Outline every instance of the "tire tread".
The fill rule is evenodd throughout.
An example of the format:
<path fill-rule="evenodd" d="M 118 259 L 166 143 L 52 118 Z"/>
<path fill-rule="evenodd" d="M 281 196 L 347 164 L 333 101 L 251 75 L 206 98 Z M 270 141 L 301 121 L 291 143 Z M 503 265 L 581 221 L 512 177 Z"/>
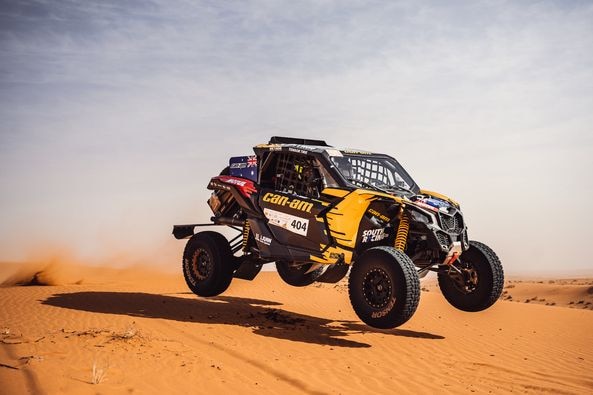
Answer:
<path fill-rule="evenodd" d="M 420 297 L 420 282 L 415 265 L 405 253 L 392 247 L 384 246 L 377 246 L 366 251 L 380 251 L 391 256 L 398 264 L 403 273 L 404 281 L 406 285 L 405 301 L 402 309 L 397 315 L 394 320 L 389 323 L 389 326 L 380 326 L 380 328 L 393 328 L 402 325 L 410 319 L 418 308 Z M 353 278 L 352 272 L 356 272 L 356 261 L 352 268 L 349 279 L 349 297 L 350 301 L 353 306 L 357 303 L 356 299 L 356 294 L 355 285 L 351 279 Z M 374 326 L 371 322 L 364 321 L 369 325 Z"/>
<path fill-rule="evenodd" d="M 196 295 L 205 297 L 218 295 L 224 292 L 229 286 L 233 277 L 234 267 L 233 262 L 234 258 L 227 240 L 223 235 L 217 232 L 209 231 L 203 231 L 192 236 L 187 243 L 184 249 L 182 264 L 185 279 L 188 286 Z M 193 286 L 188 280 L 185 271 L 185 260 L 198 243 L 205 243 L 211 250 L 214 260 L 220 263 L 219 274 L 211 286 L 198 288 Z"/>
<path fill-rule="evenodd" d="M 468 243 L 485 257 L 491 270 L 492 278 L 492 284 L 491 288 L 485 297 L 481 300 L 475 303 L 467 304 L 462 301 L 456 293 L 450 294 L 447 290 L 451 287 L 446 283 L 450 281 L 447 274 L 439 273 L 438 278 L 439 286 L 446 300 L 455 307 L 461 310 L 471 312 L 476 312 L 484 310 L 490 307 L 500 298 L 504 284 L 504 271 L 500 260 L 494 251 L 490 247 L 483 243 L 472 240 Z"/>

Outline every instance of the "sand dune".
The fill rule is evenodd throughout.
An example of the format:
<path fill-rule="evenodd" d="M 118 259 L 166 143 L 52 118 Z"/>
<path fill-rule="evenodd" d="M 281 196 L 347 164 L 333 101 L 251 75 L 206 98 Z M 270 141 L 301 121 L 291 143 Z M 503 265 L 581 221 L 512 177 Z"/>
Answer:
<path fill-rule="evenodd" d="M 488 311 L 473 314 L 457 311 L 447 304 L 432 280 L 425 282 L 419 309 L 411 321 L 398 329 L 387 331 L 375 330 L 358 321 L 349 304 L 345 284 L 321 284 L 303 288 L 293 288 L 282 283 L 275 273 L 262 273 L 252 282 L 237 280 L 223 296 L 209 299 L 199 298 L 189 293 L 181 277 L 140 268 L 126 269 L 77 269 L 77 275 L 56 277 L 53 286 L 11 286 L 0 288 L 0 381 L 3 393 L 90 393 L 313 393 L 317 394 L 474 392 L 593 393 L 593 313 L 589 308 L 591 280 L 543 282 L 520 280 L 507 283 L 505 298 Z M 7 284 L 16 284 L 18 277 L 9 277 Z M 32 278 L 29 271 L 20 281 Z"/>
<path fill-rule="evenodd" d="M 547 279 L 543 280 L 527 279 L 519 279 L 515 278 L 506 281 L 501 299 L 506 301 L 522 303 L 541 304 L 548 306 L 566 307 L 571 308 L 593 310 L 593 279 L 589 278 L 559 279 Z M 428 292 L 432 291 L 439 292 L 438 285 L 436 279 L 428 279 L 423 282 L 423 290 Z"/>
<path fill-rule="evenodd" d="M 562 279 L 560 280 L 510 280 L 505 286 L 503 300 L 510 300 L 525 303 L 535 303 L 549 305 L 593 310 L 593 280 L 589 279 Z"/>

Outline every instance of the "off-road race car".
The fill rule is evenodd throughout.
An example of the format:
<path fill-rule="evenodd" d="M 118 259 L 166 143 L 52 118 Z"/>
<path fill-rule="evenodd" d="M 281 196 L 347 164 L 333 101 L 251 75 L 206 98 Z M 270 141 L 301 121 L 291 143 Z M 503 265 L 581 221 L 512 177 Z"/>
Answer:
<path fill-rule="evenodd" d="M 349 274 L 348 285 L 350 301 L 358 317 L 368 325 L 378 328 L 394 328 L 408 321 L 417 309 L 420 296 L 420 278 L 432 271 L 437 273 L 439 286 L 446 300 L 457 309 L 473 312 L 487 309 L 500 297 L 504 279 L 502 266 L 495 252 L 484 244 L 469 239 L 466 224 L 458 203 L 445 195 L 421 189 L 398 162 L 388 155 L 355 150 L 337 149 L 320 140 L 280 137 L 271 137 L 270 143 L 254 146 L 255 155 L 231 158 L 228 167 L 209 181 L 208 189 L 213 190 L 208 203 L 214 215 L 208 224 L 174 225 L 173 234 L 178 239 L 189 238 L 184 252 L 182 266 L 187 285 L 197 295 L 206 297 L 222 294 L 234 278 L 253 280 L 265 264 L 274 262 L 281 279 L 293 286 L 304 286 L 317 282 L 336 283 Z M 229 241 L 221 233 L 210 231 L 194 232 L 203 226 L 226 225 L 238 231 L 239 235 Z"/>

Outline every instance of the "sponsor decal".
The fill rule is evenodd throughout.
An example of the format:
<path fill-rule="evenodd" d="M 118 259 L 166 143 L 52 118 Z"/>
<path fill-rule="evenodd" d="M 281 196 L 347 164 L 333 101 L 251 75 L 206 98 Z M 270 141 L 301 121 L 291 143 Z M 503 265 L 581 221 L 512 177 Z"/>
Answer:
<path fill-rule="evenodd" d="M 418 206 L 431 211 L 438 212 L 439 210 L 435 207 L 425 203 L 422 201 L 419 200 L 412 203 Z"/>
<path fill-rule="evenodd" d="M 326 151 L 329 156 L 332 157 L 343 157 L 343 153 L 336 149 L 327 149 Z"/>
<path fill-rule="evenodd" d="M 239 169 L 246 168 L 247 163 L 234 163 L 230 164 L 230 169 Z"/>
<path fill-rule="evenodd" d="M 447 207 L 450 205 L 449 204 L 441 200 L 433 198 L 427 198 L 423 200 L 423 202 L 437 208 Z"/>
<path fill-rule="evenodd" d="M 371 317 L 375 319 L 384 317 L 385 316 L 392 310 L 395 304 L 396 298 L 394 297 L 392 298 L 391 298 L 387 306 L 383 309 L 382 310 L 371 313 Z"/>
<path fill-rule="evenodd" d="M 226 183 L 235 185 L 242 186 L 242 187 L 246 185 L 246 181 L 241 180 L 233 178 L 229 178 L 223 181 L 226 182 Z"/>
<path fill-rule="evenodd" d="M 384 222 L 389 222 L 390 218 L 373 209 L 369 209 L 368 212 L 368 213 Z"/>
<path fill-rule="evenodd" d="M 301 149 L 293 147 L 289 147 L 288 150 L 290 152 L 292 152 L 302 154 L 307 154 L 308 152 L 308 151 Z"/>
<path fill-rule="evenodd" d="M 208 186 L 214 189 L 221 189 L 229 191 L 230 189 L 231 188 L 227 185 L 222 184 L 214 181 L 211 181 Z"/>
<path fill-rule="evenodd" d="M 250 197 L 252 193 L 257 191 L 255 185 L 252 181 L 247 179 L 230 176 L 218 176 L 213 178 L 209 185 L 210 186 L 219 188 L 227 190 L 231 189 L 227 186 L 223 186 L 220 182 L 231 185 L 235 185 L 241 194 L 246 197 Z"/>
<path fill-rule="evenodd" d="M 446 202 L 438 199 L 432 198 L 424 198 L 426 199 L 417 200 L 412 203 L 416 205 L 425 209 L 432 210 L 430 211 L 436 212 L 449 213 L 449 209 L 452 207 Z"/>
<path fill-rule="evenodd" d="M 192 271 L 191 267 L 191 263 L 190 259 L 186 258 L 183 262 L 184 262 L 184 267 L 187 273 L 191 273 Z M 196 282 L 193 275 L 192 277 L 191 275 L 186 277 L 193 286 L 196 286 Z"/>
<path fill-rule="evenodd" d="M 264 214 L 269 221 L 269 224 L 283 228 L 291 232 L 304 236 L 306 236 L 309 224 L 309 220 L 288 214 L 266 208 L 264 210 Z"/>
<path fill-rule="evenodd" d="M 261 200 L 264 202 L 271 203 L 280 206 L 287 207 L 306 212 L 310 213 L 313 206 L 313 203 L 308 202 L 297 199 L 290 199 L 289 197 L 272 193 L 266 193 Z"/>
<path fill-rule="evenodd" d="M 305 145 L 297 145 L 299 144 L 295 145 L 295 147 L 304 151 L 308 152 L 312 150 L 313 149 L 309 146 Z"/>
<path fill-rule="evenodd" d="M 387 237 L 387 235 L 382 227 L 378 229 L 371 229 L 363 231 L 362 236 L 362 241 L 363 243 L 370 242 L 375 242 L 380 241 Z"/>
<path fill-rule="evenodd" d="M 256 241 L 269 246 L 271 244 L 272 240 L 271 238 L 256 233 L 255 236 Z"/>
<path fill-rule="evenodd" d="M 350 149 L 347 149 L 340 151 L 345 154 L 364 155 L 370 155 L 373 153 L 366 151 L 354 150 Z"/>
<path fill-rule="evenodd" d="M 273 150 L 280 149 L 281 149 L 281 145 L 277 144 L 258 144 L 257 146 L 256 144 L 256 148 L 265 148 Z"/>

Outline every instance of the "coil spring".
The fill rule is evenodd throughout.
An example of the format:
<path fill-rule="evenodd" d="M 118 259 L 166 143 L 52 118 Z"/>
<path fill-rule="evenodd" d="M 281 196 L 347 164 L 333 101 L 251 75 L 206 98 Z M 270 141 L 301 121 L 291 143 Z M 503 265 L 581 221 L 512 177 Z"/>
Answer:
<path fill-rule="evenodd" d="M 245 220 L 245 222 L 243 228 L 243 236 L 242 247 L 244 251 L 246 250 L 248 241 L 249 240 L 250 226 L 248 220 Z"/>
<path fill-rule="evenodd" d="M 409 221 L 408 217 L 404 214 L 402 214 L 400 220 L 395 240 L 395 248 L 403 252 L 405 250 L 408 236 L 409 228 Z"/>

